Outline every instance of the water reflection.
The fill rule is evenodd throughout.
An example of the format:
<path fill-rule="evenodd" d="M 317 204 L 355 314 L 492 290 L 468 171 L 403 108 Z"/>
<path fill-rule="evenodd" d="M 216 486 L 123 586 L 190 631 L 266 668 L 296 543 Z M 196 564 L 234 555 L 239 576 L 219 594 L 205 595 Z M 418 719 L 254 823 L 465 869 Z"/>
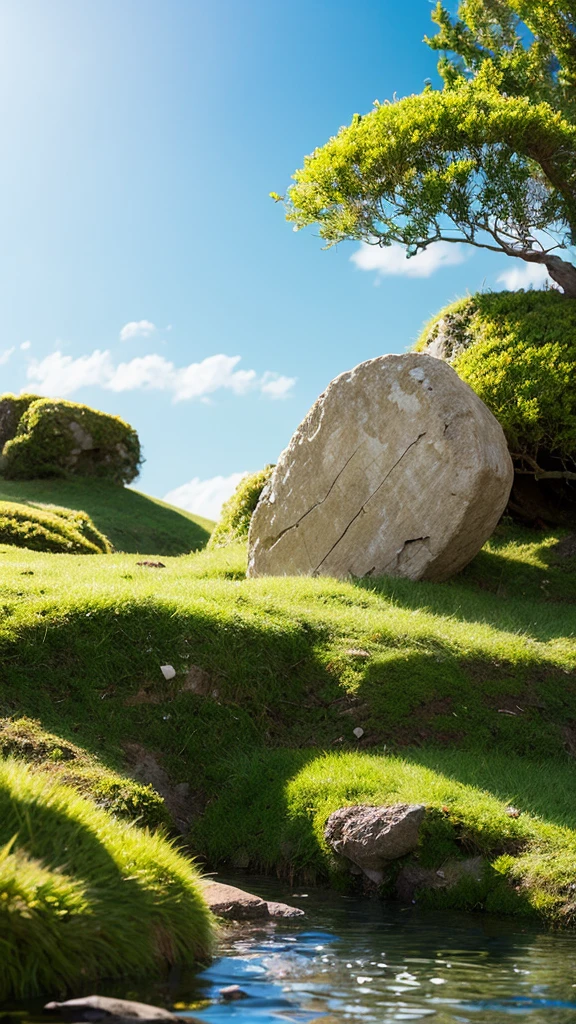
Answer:
<path fill-rule="evenodd" d="M 542 932 L 510 920 L 460 914 L 423 913 L 415 907 L 385 906 L 369 901 L 352 900 L 323 892 L 296 895 L 283 886 L 267 879 L 226 879 L 271 899 L 294 903 L 307 911 L 306 919 L 268 925 L 250 933 L 231 933 L 224 942 L 223 955 L 205 970 L 186 976 L 173 976 L 169 983 L 160 986 L 134 981 L 131 985 L 99 986 L 100 992 L 175 1007 L 182 1016 L 192 1015 L 213 1024 L 263 1024 L 358 1021 L 383 1023 L 432 1019 L 437 1024 L 499 1024 L 512 1018 L 532 1024 L 576 1024 L 576 936 L 571 933 Z M 219 990 L 236 983 L 249 997 L 236 1002 L 223 1002 Z M 35 1007 L 27 1007 L 25 1024 L 40 1019 Z"/>

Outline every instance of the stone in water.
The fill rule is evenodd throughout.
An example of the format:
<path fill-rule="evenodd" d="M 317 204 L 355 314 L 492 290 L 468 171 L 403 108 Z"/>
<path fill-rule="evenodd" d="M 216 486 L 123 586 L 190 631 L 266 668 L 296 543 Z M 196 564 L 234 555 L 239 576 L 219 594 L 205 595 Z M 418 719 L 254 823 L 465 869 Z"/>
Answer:
<path fill-rule="evenodd" d="M 441 581 L 459 571 L 475 556 L 494 529 L 507 504 L 514 472 L 502 428 L 483 402 L 449 365 L 424 354 L 379 356 L 336 378 L 314 404 L 281 457 L 252 517 L 249 539 L 249 576 L 282 575 L 378 576 L 387 575 Z"/>

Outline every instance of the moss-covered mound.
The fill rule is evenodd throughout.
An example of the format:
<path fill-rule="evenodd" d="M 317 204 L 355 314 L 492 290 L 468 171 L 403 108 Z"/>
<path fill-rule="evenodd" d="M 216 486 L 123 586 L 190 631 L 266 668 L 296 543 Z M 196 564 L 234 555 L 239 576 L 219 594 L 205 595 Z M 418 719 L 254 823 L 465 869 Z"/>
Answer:
<path fill-rule="evenodd" d="M 53 506 L 40 506 L 24 505 L 0 500 L 0 543 L 42 551 L 60 553 L 87 554 L 111 553 L 112 547 L 108 539 L 97 529 L 89 516 L 84 512 Z"/>
<path fill-rule="evenodd" d="M 241 480 L 232 496 L 223 506 L 220 519 L 211 536 L 208 547 L 212 548 L 223 547 L 229 544 L 246 539 L 248 535 L 251 519 L 263 489 L 271 477 L 274 469 L 274 465 L 268 465 L 263 470 L 245 477 Z"/>
<path fill-rule="evenodd" d="M 38 721 L 26 718 L 16 719 L 0 719 L 0 757 L 5 759 L 10 757 L 25 761 L 51 779 L 64 783 L 93 800 L 96 804 L 116 817 L 132 821 L 149 828 L 170 827 L 171 820 L 161 796 L 149 785 L 143 785 L 128 777 L 108 768 L 96 757 L 72 742 L 43 729 Z"/>
<path fill-rule="evenodd" d="M 458 301 L 442 310 L 424 329 L 416 345 L 417 350 L 426 351 L 449 361 L 457 372 L 479 395 L 502 424 L 515 465 L 516 479 L 511 508 L 533 519 L 540 517 L 549 522 L 562 521 L 562 512 L 568 523 L 576 522 L 576 300 L 567 299 L 555 290 L 478 294 Z"/>
<path fill-rule="evenodd" d="M 6 393 L 0 396 L 0 453 L 1 453 L 7 441 L 11 440 L 17 433 L 18 427 L 23 414 L 32 403 L 41 400 L 41 396 L 30 394 L 25 394 L 15 395 L 11 393 Z"/>
<path fill-rule="evenodd" d="M 0 399 L 7 421 L 21 412 L 16 434 L 3 445 L 1 471 L 6 478 L 27 479 L 72 475 L 100 477 L 121 484 L 130 483 L 138 474 L 142 459 L 139 440 L 136 431 L 121 419 L 92 409 L 87 406 L 61 400 L 41 399 L 29 402 L 30 395 L 19 399 L 6 395 Z"/>
<path fill-rule="evenodd" d="M 160 973 L 170 964 L 189 964 L 208 955 L 211 944 L 211 919 L 200 892 L 198 876 L 193 866 L 160 837 L 115 819 L 69 787 L 49 782 L 20 762 L 10 759 L 0 762 L 0 1001 L 35 993 L 57 992 L 96 983 L 99 979 Z"/>
<path fill-rule="evenodd" d="M 98 530 L 106 536 L 118 551 L 165 556 L 184 554 L 204 548 L 214 525 L 212 521 L 196 516 L 132 489 L 120 486 L 105 480 L 83 477 L 24 480 L 8 480 L 0 475 L 0 500 L 36 507 L 50 505 L 64 506 L 68 509 L 87 512 Z"/>

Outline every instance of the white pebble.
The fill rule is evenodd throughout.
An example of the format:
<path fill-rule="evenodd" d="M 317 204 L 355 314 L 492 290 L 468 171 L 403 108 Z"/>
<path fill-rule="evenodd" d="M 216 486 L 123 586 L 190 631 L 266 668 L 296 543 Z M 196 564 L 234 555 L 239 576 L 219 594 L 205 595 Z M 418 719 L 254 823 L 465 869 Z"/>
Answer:
<path fill-rule="evenodd" d="M 161 665 L 160 668 L 165 680 L 169 680 L 173 679 L 176 675 L 176 671 L 172 665 Z"/>
<path fill-rule="evenodd" d="M 360 727 L 356 727 L 353 731 L 354 736 L 358 739 L 360 739 L 364 734 L 364 730 Z"/>

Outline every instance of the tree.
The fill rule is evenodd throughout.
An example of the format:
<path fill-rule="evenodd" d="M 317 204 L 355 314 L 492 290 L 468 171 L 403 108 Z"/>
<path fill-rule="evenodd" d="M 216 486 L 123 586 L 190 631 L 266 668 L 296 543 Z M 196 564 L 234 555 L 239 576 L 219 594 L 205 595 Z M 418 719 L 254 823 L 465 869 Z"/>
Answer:
<path fill-rule="evenodd" d="M 429 44 L 454 55 L 442 54 L 439 64 L 445 87 L 439 91 L 428 86 L 422 94 L 379 105 L 365 116 L 355 115 L 351 123 L 306 159 L 287 195 L 287 218 L 299 228 L 316 223 L 329 246 L 347 238 L 384 246 L 400 243 L 411 257 L 437 241 L 466 243 L 542 265 L 567 296 L 576 298 L 576 265 L 557 254 L 576 243 L 576 127 L 572 113 L 576 106 L 576 37 L 574 27 L 576 0 L 464 0 L 454 21 L 439 3 L 433 16 L 440 30 Z"/>

